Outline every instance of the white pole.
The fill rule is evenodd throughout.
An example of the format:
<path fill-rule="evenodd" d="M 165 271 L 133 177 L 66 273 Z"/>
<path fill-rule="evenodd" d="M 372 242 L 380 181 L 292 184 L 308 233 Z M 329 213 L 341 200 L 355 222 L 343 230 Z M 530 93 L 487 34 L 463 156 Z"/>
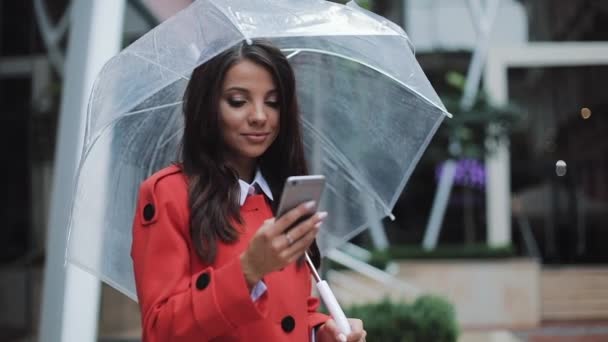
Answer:
<path fill-rule="evenodd" d="M 438 240 L 445 213 L 454 181 L 456 169 L 456 163 L 453 159 L 449 159 L 444 163 L 443 168 L 440 174 L 438 187 L 437 188 L 431 210 L 431 215 L 427 224 L 423 241 L 423 248 L 426 250 L 435 250 Z"/>
<path fill-rule="evenodd" d="M 487 231 L 487 244 L 493 247 L 503 247 L 511 244 L 511 203 L 510 160 L 509 145 L 509 141 L 508 137 L 502 137 L 495 145 L 492 153 L 487 154 L 485 162 L 486 168 L 486 201 L 487 215 L 486 219 Z M 494 124 L 491 124 L 488 130 L 492 130 L 501 129 Z"/>
<path fill-rule="evenodd" d="M 486 156 L 486 200 L 487 214 L 488 244 L 492 246 L 502 246 L 510 244 L 511 240 L 510 228 L 511 224 L 510 213 L 510 173 L 509 144 L 508 137 L 504 137 L 496 145 L 493 153 Z M 473 105 L 478 92 L 483 69 L 486 64 L 491 34 L 497 14 L 500 0 L 490 0 L 486 9 L 482 10 L 479 1 L 469 0 L 471 11 L 479 19 L 476 23 L 478 34 L 478 44 L 473 54 L 472 59 L 467 75 L 464 92 L 460 105 L 462 109 L 469 110 Z M 491 88 L 496 85 L 486 85 L 486 90 L 493 92 L 490 96 L 496 95 L 495 89 Z M 504 105 L 506 101 L 506 94 L 502 94 L 505 98 L 502 102 L 494 102 L 495 105 Z M 492 130 L 501 129 L 492 123 L 487 129 Z"/>
<path fill-rule="evenodd" d="M 55 156 L 54 177 L 49 217 L 46 265 L 44 273 L 44 282 L 39 341 L 92 342 L 97 340 L 97 329 L 100 293 L 100 283 L 97 278 L 72 266 L 64 267 L 67 233 L 67 226 L 76 170 L 82 149 L 86 108 L 95 77 L 108 59 L 119 51 L 122 43 L 122 34 L 125 0 L 72 0 L 70 17 L 71 25 L 63 88 L 61 108 Z"/>
<path fill-rule="evenodd" d="M 490 44 L 491 33 L 494 25 L 499 5 L 499 0 L 491 0 L 488 8 L 484 10 L 480 8 L 479 1 L 474 1 L 470 0 L 469 5 L 473 16 L 477 16 L 474 20 L 474 26 L 476 27 L 478 34 L 476 47 L 474 50 L 467 74 L 466 79 L 464 93 L 460 103 L 460 107 L 465 110 L 470 110 L 478 93 L 479 88 L 479 84 L 484 66 L 486 61 L 487 52 Z"/>
<path fill-rule="evenodd" d="M 510 166 L 509 143 L 508 137 L 503 137 L 494 148 L 494 153 L 486 155 L 486 179 L 487 241 L 490 246 L 500 247 L 511 244 L 511 207 Z M 484 84 L 486 93 L 494 105 L 500 106 L 506 104 L 508 100 L 508 88 L 507 68 L 499 54 L 493 52 L 489 57 L 486 66 Z M 492 126 L 488 129 L 499 129 Z"/>

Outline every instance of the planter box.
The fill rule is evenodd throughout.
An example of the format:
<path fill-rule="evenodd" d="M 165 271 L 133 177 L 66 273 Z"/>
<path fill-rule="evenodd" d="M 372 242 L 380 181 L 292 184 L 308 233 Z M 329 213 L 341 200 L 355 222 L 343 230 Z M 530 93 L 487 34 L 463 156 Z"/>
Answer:
<path fill-rule="evenodd" d="M 430 293 L 443 296 L 454 305 L 459 323 L 465 328 L 515 327 L 522 328 L 538 326 L 540 319 L 540 265 L 535 259 L 518 259 L 410 261 L 398 263 L 399 270 L 397 276 L 401 280 L 420 289 L 424 293 Z M 340 271 L 338 277 L 330 277 L 330 284 L 334 283 L 336 295 L 343 305 L 376 301 L 387 295 L 396 300 L 408 298 L 406 293 L 382 288 L 379 283 L 349 271 Z M 336 281 L 342 276 L 350 278 L 350 286 L 345 282 Z M 363 287 L 375 290 L 366 292 Z"/>
<path fill-rule="evenodd" d="M 493 260 L 444 260 L 398 262 L 398 278 L 418 288 L 423 292 L 437 294 L 445 297 L 454 305 L 460 325 L 464 328 L 478 328 L 511 327 L 524 328 L 537 326 L 540 319 L 540 266 L 534 259 L 495 259 Z M 379 283 L 351 271 L 335 271 L 327 277 L 340 303 L 345 306 L 379 301 L 386 295 L 396 300 L 412 298 L 404 291 L 390 290 Z M 140 332 L 139 311 L 136 303 L 104 284 L 102 298 L 102 307 L 100 321 L 100 336 L 138 336 Z"/>

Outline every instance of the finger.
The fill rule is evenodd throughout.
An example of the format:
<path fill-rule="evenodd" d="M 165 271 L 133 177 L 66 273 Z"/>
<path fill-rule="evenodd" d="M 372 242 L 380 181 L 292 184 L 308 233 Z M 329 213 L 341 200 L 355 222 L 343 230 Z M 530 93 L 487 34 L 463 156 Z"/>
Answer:
<path fill-rule="evenodd" d="M 351 334 L 349 334 L 347 341 L 364 341 L 366 334 L 366 333 L 363 329 L 363 324 L 362 320 L 358 319 L 349 318 L 348 320 L 349 324 L 351 327 Z"/>
<path fill-rule="evenodd" d="M 319 227 L 313 227 L 305 236 L 296 241 L 290 246 L 284 250 L 281 254 L 284 259 L 288 260 L 288 262 L 293 262 L 301 256 L 306 252 L 314 240 L 318 232 Z"/>
<path fill-rule="evenodd" d="M 263 221 L 262 225 L 261 225 L 256 233 L 259 234 L 263 234 L 268 235 L 269 238 L 270 236 L 268 230 L 271 229 L 275 222 L 275 220 L 274 218 L 270 218 Z"/>
<path fill-rule="evenodd" d="M 327 212 L 319 212 L 289 230 L 289 236 L 293 241 L 297 241 L 308 233 L 311 229 L 324 220 L 327 216 Z"/>
<path fill-rule="evenodd" d="M 316 201 L 310 201 L 299 205 L 293 209 L 289 211 L 276 220 L 271 232 L 275 236 L 282 233 L 289 227 L 293 225 L 299 218 L 303 216 L 312 214 L 314 209 L 316 205 Z"/>
<path fill-rule="evenodd" d="M 347 342 L 347 336 L 340 331 L 336 324 L 334 319 L 330 318 L 325 324 L 325 327 L 324 327 L 331 336 L 334 336 L 335 340 L 335 341 L 346 342 Z"/>
<path fill-rule="evenodd" d="M 352 342 L 350 341 L 355 342 L 361 341 L 365 339 L 366 332 L 363 329 L 363 324 L 362 320 L 358 319 L 348 318 L 348 322 L 351 328 L 351 334 L 348 335 L 347 341 Z"/>
<path fill-rule="evenodd" d="M 274 250 L 278 252 L 285 251 L 297 241 L 303 238 L 300 231 L 297 232 L 298 237 L 294 238 L 295 233 L 291 230 L 277 236 L 272 239 L 272 246 Z M 305 232 L 308 233 L 314 229 L 314 224 L 313 227 L 306 227 L 307 231 Z M 285 252 L 284 255 L 287 255 L 291 253 Z M 313 236 L 317 235 L 315 232 Z"/>
<path fill-rule="evenodd" d="M 330 334 L 333 336 L 337 336 L 340 333 L 338 328 L 333 318 L 329 318 L 324 325 L 324 329 Z"/>
<path fill-rule="evenodd" d="M 293 228 L 286 232 L 277 236 L 272 239 L 272 246 L 275 251 L 280 251 L 285 250 L 292 246 L 295 242 L 308 236 L 308 238 L 312 240 L 304 244 L 306 249 L 308 247 L 316 235 L 324 218 L 327 216 L 327 212 L 320 212 Z M 305 251 L 299 251 L 295 248 L 284 252 L 283 254 L 288 262 L 292 262 L 289 260 L 295 253 L 297 258 Z M 300 243 L 296 246 L 302 246 Z M 312 233 L 312 236 L 307 234 Z"/>
<path fill-rule="evenodd" d="M 354 332 L 350 333 L 347 337 L 347 342 L 357 342 L 361 341 L 364 337 L 363 331 L 357 331 L 359 332 Z"/>
<path fill-rule="evenodd" d="M 348 319 L 349 325 L 350 325 L 353 332 L 363 331 L 363 324 L 362 320 L 358 319 L 350 318 Z"/>

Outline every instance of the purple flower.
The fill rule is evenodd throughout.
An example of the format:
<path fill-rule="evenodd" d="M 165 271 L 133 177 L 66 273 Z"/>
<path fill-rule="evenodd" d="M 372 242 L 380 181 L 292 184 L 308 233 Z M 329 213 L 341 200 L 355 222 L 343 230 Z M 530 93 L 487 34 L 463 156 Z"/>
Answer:
<path fill-rule="evenodd" d="M 470 158 L 456 160 L 456 168 L 454 178 L 454 184 L 472 188 L 476 188 L 483 189 L 485 185 L 485 168 L 482 162 L 478 160 Z M 445 162 L 439 164 L 435 171 L 436 178 L 438 181 L 444 169 Z"/>

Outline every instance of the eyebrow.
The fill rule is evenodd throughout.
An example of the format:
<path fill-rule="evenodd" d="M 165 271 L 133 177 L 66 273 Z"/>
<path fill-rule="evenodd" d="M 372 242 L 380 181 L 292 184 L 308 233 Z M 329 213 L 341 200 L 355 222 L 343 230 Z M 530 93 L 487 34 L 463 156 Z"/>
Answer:
<path fill-rule="evenodd" d="M 224 90 L 224 92 L 234 91 L 247 92 L 248 94 L 249 90 L 248 89 L 240 87 L 231 87 L 229 88 Z"/>
<path fill-rule="evenodd" d="M 224 90 L 225 93 L 233 91 L 237 91 L 246 93 L 250 93 L 250 91 L 248 89 L 236 86 L 235 86 Z M 266 95 L 277 93 L 278 95 L 278 90 L 276 89 L 272 89 L 266 93 L 268 94 Z"/>

